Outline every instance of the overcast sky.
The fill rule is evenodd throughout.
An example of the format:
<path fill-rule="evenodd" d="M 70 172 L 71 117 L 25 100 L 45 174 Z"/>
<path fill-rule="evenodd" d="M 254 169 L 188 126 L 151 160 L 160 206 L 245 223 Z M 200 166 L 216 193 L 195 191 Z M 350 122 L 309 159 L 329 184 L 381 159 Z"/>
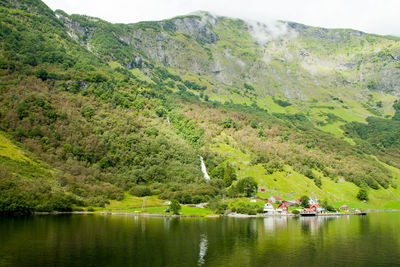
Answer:
<path fill-rule="evenodd" d="M 160 20 L 201 10 L 209 11 L 219 15 L 255 20 L 263 22 L 268 22 L 279 19 L 298 22 L 309 25 L 333 28 L 351 28 L 371 33 L 396 35 L 400 37 L 400 0 L 129 0 L 43 0 L 52 10 L 61 9 L 70 14 L 84 14 L 101 18 L 114 23 L 128 23 L 149 20 Z"/>

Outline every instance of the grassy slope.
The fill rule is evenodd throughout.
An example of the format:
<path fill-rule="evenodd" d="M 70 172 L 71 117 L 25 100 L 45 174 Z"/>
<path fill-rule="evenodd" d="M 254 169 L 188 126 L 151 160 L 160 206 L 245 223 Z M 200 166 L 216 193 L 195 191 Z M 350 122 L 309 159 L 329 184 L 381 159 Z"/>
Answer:
<path fill-rule="evenodd" d="M 165 211 L 170 206 L 162 204 L 166 201 L 157 198 L 157 196 L 143 197 L 136 197 L 126 193 L 125 198 L 121 201 L 112 200 L 106 208 L 96 208 L 95 211 L 98 212 L 107 211 L 112 212 L 133 213 L 154 214 L 158 214 L 168 215 L 172 214 Z M 208 215 L 213 213 L 212 211 L 206 208 L 201 208 L 186 206 L 182 205 L 181 214 L 184 215 L 199 215 L 203 216 Z"/>
<path fill-rule="evenodd" d="M 0 156 L 6 157 L 10 159 L 11 160 L 17 161 L 23 163 L 31 164 L 34 165 L 38 165 L 30 158 L 29 158 L 23 150 L 9 140 L 7 136 L 4 132 L 0 132 Z"/>
<path fill-rule="evenodd" d="M 321 189 L 316 186 L 312 180 L 295 171 L 289 166 L 285 166 L 284 171 L 271 174 L 267 174 L 266 170 L 261 164 L 251 165 L 250 160 L 250 155 L 236 148 L 233 139 L 223 133 L 213 141 L 212 150 L 226 157 L 226 160 L 230 162 L 237 170 L 238 177 L 254 177 L 260 185 L 266 187 L 266 193 L 258 193 L 257 195 L 262 198 L 267 198 L 273 195 L 278 195 L 287 200 L 291 200 L 305 194 L 320 199 L 326 199 L 335 206 L 339 207 L 344 204 L 357 208 L 383 208 L 387 209 L 394 208 L 400 208 L 400 188 L 394 189 L 395 188 L 385 189 L 381 188 L 378 190 L 369 190 L 370 198 L 367 204 L 363 204 L 356 198 L 359 188 L 352 183 L 344 181 L 342 182 L 336 182 L 331 179 L 326 177 L 322 177 L 322 185 Z M 400 182 L 400 170 L 390 167 L 396 180 Z M 380 163 L 387 167 L 384 163 Z"/>
<path fill-rule="evenodd" d="M 33 189 L 29 186 L 38 186 L 49 194 L 49 191 L 53 193 L 58 192 L 63 194 L 66 193 L 64 188 L 61 188 L 54 175 L 59 171 L 57 169 L 49 167 L 47 164 L 37 159 L 32 153 L 28 152 L 18 144 L 12 141 L 6 133 L 0 131 L 0 167 L 2 171 L 2 175 L 6 174 L 12 176 L 17 181 L 21 182 L 21 184 L 28 185 L 27 190 Z M 5 177 L 0 177 L 0 179 L 8 179 Z"/>

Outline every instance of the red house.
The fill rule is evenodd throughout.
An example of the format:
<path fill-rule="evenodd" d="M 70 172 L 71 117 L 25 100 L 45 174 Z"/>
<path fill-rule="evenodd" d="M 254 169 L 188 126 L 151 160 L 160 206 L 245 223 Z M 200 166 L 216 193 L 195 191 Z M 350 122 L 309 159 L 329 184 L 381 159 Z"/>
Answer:
<path fill-rule="evenodd" d="M 278 209 L 282 209 L 282 212 L 287 212 L 288 210 L 288 208 L 284 202 L 282 203 L 278 206 Z"/>
<path fill-rule="evenodd" d="M 320 209 L 320 205 L 318 204 L 311 204 L 313 205 L 309 205 L 309 208 L 314 211 L 316 212 L 318 209 L 319 207 Z"/>

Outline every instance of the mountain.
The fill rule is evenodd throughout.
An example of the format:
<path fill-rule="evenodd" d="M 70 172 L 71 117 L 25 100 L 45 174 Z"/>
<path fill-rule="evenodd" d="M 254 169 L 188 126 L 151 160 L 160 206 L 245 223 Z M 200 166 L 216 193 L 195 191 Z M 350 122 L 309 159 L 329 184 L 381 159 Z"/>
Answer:
<path fill-rule="evenodd" d="M 342 138 L 345 131 L 342 126 L 347 122 L 355 121 L 364 122 L 368 116 L 391 117 L 394 112 L 392 105 L 399 95 L 400 55 L 399 38 L 373 35 L 353 30 L 316 28 L 290 22 L 279 21 L 270 25 L 216 16 L 206 12 L 198 12 L 192 15 L 179 17 L 157 22 L 145 22 L 127 25 L 111 24 L 96 18 L 76 15 L 69 16 L 61 11 L 56 11 L 56 15 L 66 26 L 70 35 L 78 42 L 106 60 L 132 70 L 140 76 L 155 66 L 165 67 L 171 73 L 182 77 L 198 84 L 197 89 L 210 100 L 224 103 L 231 102 L 236 104 L 253 105 L 274 113 L 290 114 L 305 113 L 314 126 L 324 131 L 333 133 Z"/>
<path fill-rule="evenodd" d="M 400 191 L 397 187 L 400 176 L 400 108 L 398 100 L 400 89 L 400 38 L 374 35 L 347 29 L 324 29 L 283 21 L 267 24 L 217 16 L 202 12 L 161 21 L 126 24 L 112 24 L 100 19 L 81 15 L 70 15 L 60 10 L 52 11 L 39 0 L 0 0 L 1 77 L 0 126 L 3 132 L 1 162 L 3 177 L 0 181 L 0 212 L 5 213 L 36 211 L 69 210 L 84 206 L 104 206 L 112 200 L 121 200 L 129 193 L 137 196 L 156 195 L 162 199 L 176 199 L 183 203 L 198 203 L 223 195 L 241 197 L 240 179 L 251 177 L 267 190 L 260 197 L 278 194 L 287 199 L 306 194 L 338 205 L 343 202 L 361 204 L 356 195 L 361 188 L 369 188 L 369 200 L 366 206 L 393 207 L 400 205 Z M 19 149 L 29 160 L 17 161 L 10 145 L 3 145 L 3 141 Z M 204 158 L 211 181 L 204 179 L 200 164 L 200 154 Z M 22 163 L 28 171 L 13 171 Z M 15 196 L 19 196 L 20 204 L 14 207 Z"/>

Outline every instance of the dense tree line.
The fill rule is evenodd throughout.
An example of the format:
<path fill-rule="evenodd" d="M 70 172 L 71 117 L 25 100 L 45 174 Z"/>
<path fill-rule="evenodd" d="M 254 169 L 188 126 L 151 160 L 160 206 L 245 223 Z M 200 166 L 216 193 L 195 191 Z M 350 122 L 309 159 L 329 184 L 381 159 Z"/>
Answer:
<path fill-rule="evenodd" d="M 355 122 L 349 123 L 345 125 L 346 134 L 356 140 L 360 150 L 361 150 L 369 154 L 375 154 L 385 162 L 396 167 L 400 167 L 400 102 L 397 100 L 394 104 L 395 114 L 392 119 L 387 119 L 375 117 L 367 117 L 367 124 Z"/>

